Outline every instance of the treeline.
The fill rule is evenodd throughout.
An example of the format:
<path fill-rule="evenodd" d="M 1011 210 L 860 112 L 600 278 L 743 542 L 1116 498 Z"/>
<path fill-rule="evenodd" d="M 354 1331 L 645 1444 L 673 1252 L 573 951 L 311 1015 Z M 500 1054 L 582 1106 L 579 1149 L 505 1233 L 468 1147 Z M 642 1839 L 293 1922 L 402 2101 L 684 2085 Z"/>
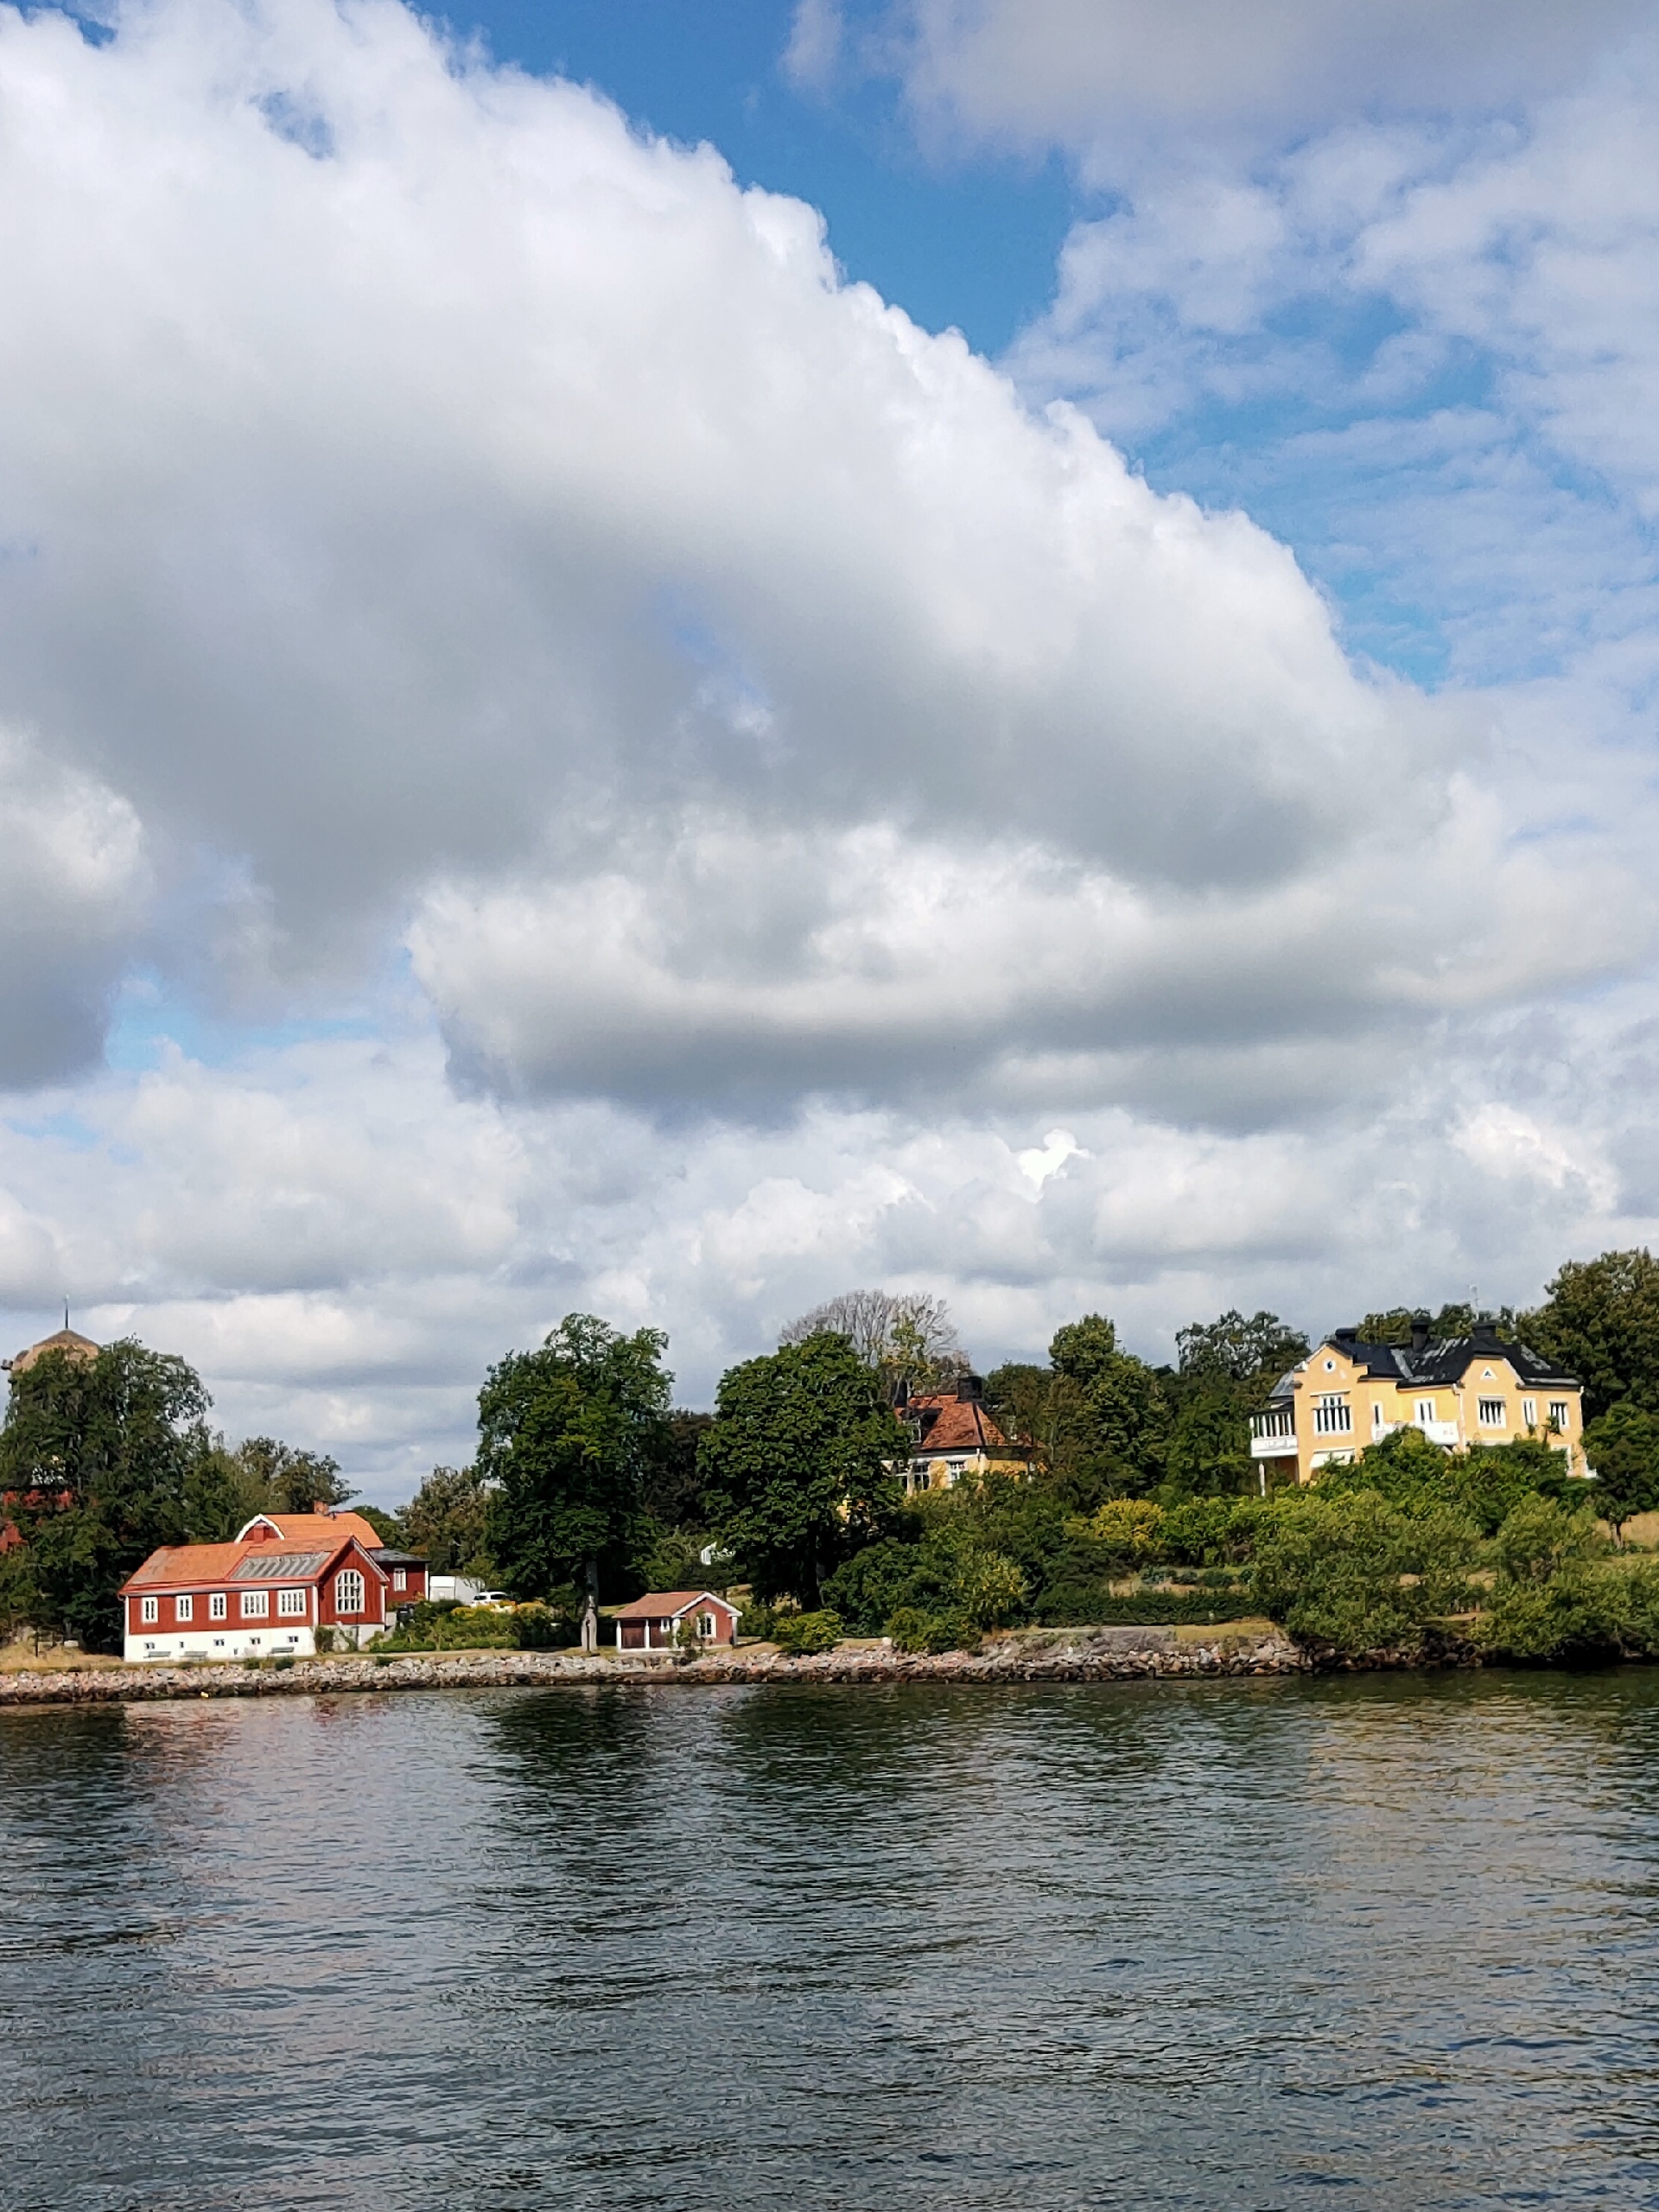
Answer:
<path fill-rule="evenodd" d="M 1000 1478 L 908 1499 L 900 1477 L 911 1442 L 894 1407 L 909 1394 L 952 1386 L 969 1363 L 940 1300 L 851 1293 L 790 1325 L 775 1351 L 738 1363 L 721 1378 L 712 1415 L 674 1408 L 665 1336 L 572 1314 L 535 1351 L 509 1354 L 485 1378 L 474 1464 L 437 1470 L 397 1514 L 364 1509 L 387 1541 L 551 1606 L 569 1631 L 596 1606 L 654 1589 L 741 1587 L 751 1623 L 804 1644 L 844 1630 L 939 1648 L 1002 1625 L 1270 1615 L 1312 1643 L 1350 1651 L 1425 1632 L 1425 1623 L 1477 1605 L 1484 1620 L 1531 1621 L 1504 1649 L 1644 1649 L 1643 1584 L 1565 1488 L 1559 1455 L 1524 1442 L 1452 1458 L 1404 1431 L 1306 1493 L 1255 1497 L 1249 1421 L 1309 1341 L 1275 1314 L 1230 1313 L 1179 1331 L 1173 1365 L 1145 1363 L 1121 1344 L 1110 1319 L 1090 1314 L 1056 1331 L 1046 1360 L 1004 1364 L 985 1378 L 991 1415 L 1033 1459 L 1030 1480 Z M 117 1586 L 157 1543 L 224 1539 L 257 1510 L 346 1500 L 334 1462 L 261 1438 L 232 1446 L 209 1429 L 207 1395 L 185 1363 L 125 1342 L 85 1363 L 48 1354 L 15 1378 L 0 1447 L 0 1489 L 16 1541 L 0 1557 L 0 1613 L 118 1649 Z M 1659 1264 L 1643 1249 L 1563 1266 L 1538 1310 L 1499 1323 L 1583 1379 L 1599 1510 L 1613 1521 L 1659 1501 Z M 1368 1338 L 1405 1342 L 1414 1317 L 1402 1308 L 1363 1317 Z M 1466 1331 L 1468 1309 L 1444 1307 L 1434 1334 Z"/>

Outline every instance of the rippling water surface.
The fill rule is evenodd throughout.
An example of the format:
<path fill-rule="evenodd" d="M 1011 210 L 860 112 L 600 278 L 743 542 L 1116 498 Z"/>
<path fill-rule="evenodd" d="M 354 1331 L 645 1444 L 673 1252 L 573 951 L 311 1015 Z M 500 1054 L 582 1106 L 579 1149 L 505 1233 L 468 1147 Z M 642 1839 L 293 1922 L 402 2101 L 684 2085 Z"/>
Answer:
<path fill-rule="evenodd" d="M 543 2207 L 880 2208 L 1648 2206 L 1659 2203 L 1659 1671 L 1602 1675 L 1029 1688 L 560 1689 L 8 1713 L 0 1719 L 0 2201 L 9 2212 L 291 2212 L 311 2207 L 505 2212 Z"/>

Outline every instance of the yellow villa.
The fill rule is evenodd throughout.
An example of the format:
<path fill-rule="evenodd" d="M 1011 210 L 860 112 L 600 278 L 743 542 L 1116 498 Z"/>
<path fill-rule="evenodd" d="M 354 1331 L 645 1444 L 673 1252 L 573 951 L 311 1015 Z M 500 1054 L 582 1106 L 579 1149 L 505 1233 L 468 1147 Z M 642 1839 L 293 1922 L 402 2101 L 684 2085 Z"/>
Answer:
<path fill-rule="evenodd" d="M 1252 1419 L 1252 1454 L 1264 1483 L 1309 1482 L 1327 1465 L 1352 1462 L 1364 1448 L 1403 1426 L 1417 1427 L 1430 1441 L 1455 1450 L 1533 1437 L 1564 1452 L 1572 1475 L 1586 1476 L 1580 1382 L 1528 1347 L 1501 1338 L 1490 1321 L 1478 1321 L 1468 1336 L 1432 1343 L 1427 1321 L 1414 1323 L 1408 1345 L 1365 1344 L 1356 1331 L 1338 1330 L 1277 1383 L 1266 1410 Z"/>

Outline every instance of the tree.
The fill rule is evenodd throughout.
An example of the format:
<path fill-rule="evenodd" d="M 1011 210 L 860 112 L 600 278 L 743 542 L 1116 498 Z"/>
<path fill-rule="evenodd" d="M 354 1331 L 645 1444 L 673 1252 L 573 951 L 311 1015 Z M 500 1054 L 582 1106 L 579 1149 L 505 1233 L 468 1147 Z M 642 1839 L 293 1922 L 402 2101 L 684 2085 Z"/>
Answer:
<path fill-rule="evenodd" d="M 182 1542 L 188 1534 L 192 1471 L 212 1448 L 204 1420 L 212 1401 L 187 1363 L 126 1339 L 105 1347 L 92 1360 L 49 1351 L 14 1378 L 0 1443 L 0 1494 L 29 1553 L 29 1605 L 37 1625 L 56 1628 L 93 1649 L 119 1650 L 123 1627 L 118 1587 L 158 1545 Z"/>
<path fill-rule="evenodd" d="M 1592 1422 L 1624 1398 L 1643 1410 L 1659 1414 L 1659 1265 L 1645 1248 L 1604 1253 L 1592 1261 L 1565 1262 L 1548 1287 L 1545 1305 L 1519 1319 L 1519 1333 L 1529 1345 L 1555 1360 L 1582 1382 L 1585 1421 Z"/>
<path fill-rule="evenodd" d="M 1358 1325 L 1358 1337 L 1364 1342 L 1395 1346 L 1409 1345 L 1414 1325 L 1427 1324 L 1431 1343 L 1468 1336 L 1476 1319 L 1473 1306 L 1465 1302 L 1446 1302 L 1434 1315 L 1402 1306 L 1367 1313 Z M 1495 1325 L 1500 1336 L 1513 1337 L 1516 1333 L 1514 1313 L 1507 1306 L 1499 1313 Z"/>
<path fill-rule="evenodd" d="M 430 1571 L 440 1573 L 466 1572 L 479 1567 L 493 1580 L 497 1567 L 487 1554 L 486 1522 L 490 1496 L 485 1479 L 475 1466 L 461 1468 L 435 1467 L 402 1512 L 401 1519 L 407 1545 L 426 1559 Z"/>
<path fill-rule="evenodd" d="M 596 1647 L 598 1601 L 601 1586 L 618 1592 L 629 1575 L 639 1532 L 641 1497 L 648 1471 L 666 1453 L 671 1376 L 661 1366 L 666 1335 L 648 1327 L 626 1337 L 594 1316 L 569 1314 L 537 1351 L 509 1355 L 491 1370 L 480 1395 L 479 1478 L 492 1489 L 486 1526 L 488 1543 L 508 1590 L 519 1598 L 539 1597 L 575 1580 L 586 1582 L 583 1648 Z"/>
<path fill-rule="evenodd" d="M 931 1294 L 863 1290 L 844 1293 L 798 1318 L 779 1333 L 780 1348 L 830 1332 L 846 1336 L 860 1359 L 881 1378 L 889 1402 L 895 1402 L 903 1389 L 913 1393 L 946 1387 L 967 1365 L 946 1303 Z"/>
<path fill-rule="evenodd" d="M 1586 1427 L 1584 1437 L 1585 1454 L 1597 1478 L 1590 1500 L 1618 1535 L 1629 1516 L 1659 1504 L 1659 1417 L 1625 1399 L 1612 1406 Z"/>
<path fill-rule="evenodd" d="M 1115 1325 L 1103 1316 L 1092 1313 L 1057 1331 L 1049 1347 L 1053 1370 L 1075 1385 L 1082 1398 L 1080 1428 L 1084 1438 L 1081 1470 L 1111 1494 L 1143 1495 L 1156 1485 L 1165 1471 L 1171 1421 L 1168 1401 L 1159 1376 L 1146 1363 L 1118 1349 Z"/>
<path fill-rule="evenodd" d="M 1185 1379 L 1221 1379 L 1246 1383 L 1265 1376 L 1276 1380 L 1308 1353 L 1307 1338 L 1269 1311 L 1261 1310 L 1247 1319 L 1237 1309 L 1229 1309 L 1211 1324 L 1193 1323 L 1176 1332 L 1179 1372 Z"/>
<path fill-rule="evenodd" d="M 823 1577 L 838 1560 L 882 1533 L 898 1512 L 902 1493 L 890 1467 L 907 1449 L 904 1433 L 886 1403 L 878 1377 L 845 1334 L 826 1332 L 739 1364 L 721 1378 L 714 1426 L 702 1439 L 698 1465 L 718 1541 L 744 1566 L 762 1600 L 788 1592 L 808 1611 L 818 1606 Z"/>
<path fill-rule="evenodd" d="M 252 1491 L 260 1496 L 252 1511 L 308 1515 L 318 1504 L 326 1508 L 346 1503 L 353 1494 L 353 1487 L 340 1478 L 338 1462 L 331 1457 L 291 1447 L 273 1437 L 256 1437 L 244 1440 L 234 1453 Z"/>

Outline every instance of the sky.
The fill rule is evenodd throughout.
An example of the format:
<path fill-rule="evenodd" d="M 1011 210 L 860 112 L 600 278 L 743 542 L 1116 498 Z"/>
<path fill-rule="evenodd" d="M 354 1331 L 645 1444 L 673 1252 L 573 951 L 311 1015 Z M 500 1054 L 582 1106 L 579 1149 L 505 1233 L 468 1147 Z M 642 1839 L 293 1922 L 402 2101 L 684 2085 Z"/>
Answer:
<path fill-rule="evenodd" d="M 225 1427 L 332 1452 L 367 1499 L 390 1504 L 468 1452 L 483 1371 L 576 1309 L 664 1331 L 683 1403 L 823 1298 L 870 1284 L 944 1295 L 977 1362 L 1039 1356 L 1059 1322 L 1098 1309 L 1152 1359 L 1187 1321 L 1265 1306 L 1314 1331 L 1393 1303 L 1534 1303 L 1560 1261 L 1659 1235 L 1656 514 L 1659 512 L 1659 1 L 1224 0 L 529 0 L 435 20 L 385 0 L 140 0 L 0 16 L 0 1304 L 17 1348 L 62 1319 L 190 1358 Z"/>

